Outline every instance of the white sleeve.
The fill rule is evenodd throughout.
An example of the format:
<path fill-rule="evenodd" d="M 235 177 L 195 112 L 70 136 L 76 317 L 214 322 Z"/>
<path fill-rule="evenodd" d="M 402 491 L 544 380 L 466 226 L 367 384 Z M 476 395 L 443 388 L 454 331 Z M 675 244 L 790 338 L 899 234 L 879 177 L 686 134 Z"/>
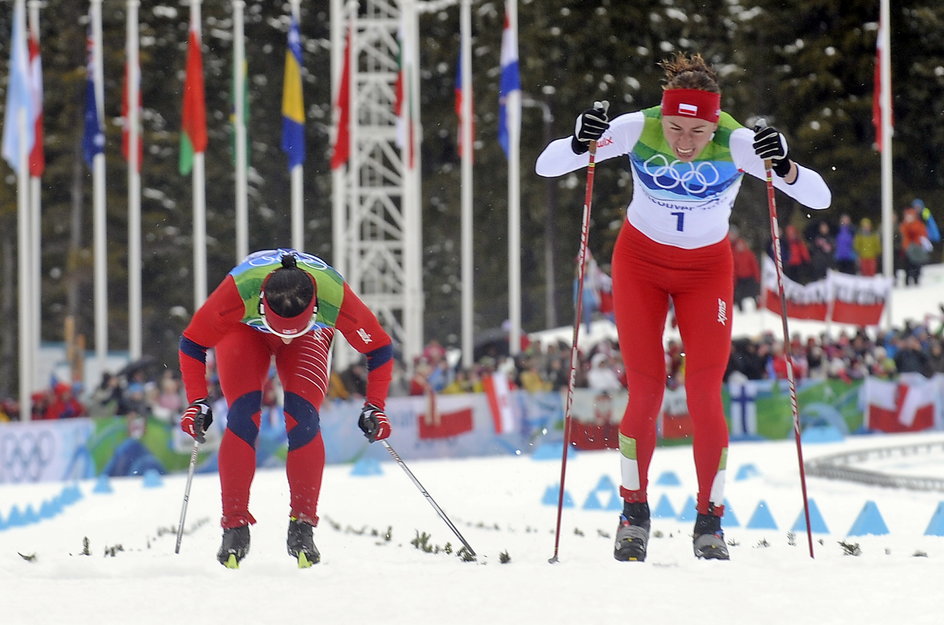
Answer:
<path fill-rule="evenodd" d="M 791 184 L 787 183 L 780 177 L 773 173 L 773 186 L 809 208 L 819 210 L 828 208 L 831 203 L 831 191 L 819 173 L 800 165 L 794 161 L 797 167 L 797 179 Z M 766 180 L 766 173 L 763 162 L 755 153 L 753 147 L 754 132 L 747 128 L 738 128 L 731 135 L 730 146 L 733 160 L 736 166 L 743 171 L 761 180 Z"/>
<path fill-rule="evenodd" d="M 610 126 L 598 142 L 595 162 L 599 162 L 627 154 L 637 142 L 643 129 L 644 119 L 642 112 L 635 112 L 618 116 L 610 122 Z M 556 177 L 586 167 L 589 162 L 589 153 L 575 154 L 571 146 L 572 135 L 552 141 L 538 157 L 535 168 L 537 174 L 546 177 Z"/>

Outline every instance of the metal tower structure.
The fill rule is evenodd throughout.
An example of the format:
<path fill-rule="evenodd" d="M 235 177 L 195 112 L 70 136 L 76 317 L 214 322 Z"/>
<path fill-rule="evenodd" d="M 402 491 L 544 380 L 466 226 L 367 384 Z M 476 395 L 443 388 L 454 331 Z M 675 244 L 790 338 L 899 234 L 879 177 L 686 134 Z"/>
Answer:
<path fill-rule="evenodd" d="M 348 106 L 349 155 L 345 164 L 333 170 L 333 264 L 376 315 L 390 334 L 408 364 L 421 353 L 423 344 L 422 231 L 420 198 L 419 115 L 417 11 L 415 0 L 331 0 L 332 84 L 336 104 L 347 54 L 349 65 L 348 99 L 336 109 L 336 136 L 344 137 L 344 129 L 339 128 L 339 107 Z M 335 352 L 337 364 L 344 365 L 352 353 Z M 399 101 L 401 114 L 396 114 Z"/>

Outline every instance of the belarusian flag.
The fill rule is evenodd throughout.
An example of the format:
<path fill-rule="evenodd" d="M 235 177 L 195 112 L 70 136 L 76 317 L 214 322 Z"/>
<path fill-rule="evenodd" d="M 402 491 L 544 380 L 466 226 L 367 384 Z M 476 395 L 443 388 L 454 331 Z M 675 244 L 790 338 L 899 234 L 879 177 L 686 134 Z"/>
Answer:
<path fill-rule="evenodd" d="M 192 12 L 189 32 L 183 100 L 181 141 L 179 168 L 180 174 L 188 174 L 192 170 L 194 153 L 202 153 L 206 150 L 207 142 L 205 99 L 201 45 L 200 27 Z"/>

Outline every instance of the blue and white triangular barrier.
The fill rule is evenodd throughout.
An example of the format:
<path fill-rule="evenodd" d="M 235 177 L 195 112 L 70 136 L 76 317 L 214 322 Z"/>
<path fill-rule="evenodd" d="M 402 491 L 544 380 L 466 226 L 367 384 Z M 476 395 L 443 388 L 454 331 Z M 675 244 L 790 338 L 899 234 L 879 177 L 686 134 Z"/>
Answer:
<path fill-rule="evenodd" d="M 660 497 L 656 506 L 651 515 L 655 518 L 676 518 L 677 514 L 666 494 L 663 493 Z"/>
<path fill-rule="evenodd" d="M 810 497 L 808 504 L 810 519 L 810 527 L 811 533 L 826 534 L 830 534 L 824 519 L 814 500 Z M 792 528 L 793 532 L 806 532 L 806 521 L 804 511 L 801 510 Z"/>
<path fill-rule="evenodd" d="M 888 528 L 875 502 L 873 501 L 867 501 L 858 515 L 848 533 L 848 536 L 879 535 L 885 535 L 889 534 Z"/>
<path fill-rule="evenodd" d="M 937 536 L 944 536 L 944 500 L 938 504 L 935 512 L 932 517 L 926 530 L 924 535 Z"/>
<path fill-rule="evenodd" d="M 774 530 L 778 529 L 776 522 L 765 501 L 761 500 L 758 503 L 753 513 L 746 526 L 749 529 L 769 529 Z"/>

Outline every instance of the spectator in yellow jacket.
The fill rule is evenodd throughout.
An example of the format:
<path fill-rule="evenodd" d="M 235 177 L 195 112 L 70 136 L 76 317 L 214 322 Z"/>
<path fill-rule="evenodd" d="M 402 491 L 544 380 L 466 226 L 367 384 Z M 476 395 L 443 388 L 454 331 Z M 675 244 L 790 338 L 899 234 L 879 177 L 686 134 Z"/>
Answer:
<path fill-rule="evenodd" d="M 873 228 L 871 220 L 866 217 L 861 220 L 860 227 L 853 240 L 853 248 L 859 260 L 859 270 L 862 276 L 874 276 L 877 272 L 878 259 L 881 253 L 881 241 L 878 233 Z"/>

